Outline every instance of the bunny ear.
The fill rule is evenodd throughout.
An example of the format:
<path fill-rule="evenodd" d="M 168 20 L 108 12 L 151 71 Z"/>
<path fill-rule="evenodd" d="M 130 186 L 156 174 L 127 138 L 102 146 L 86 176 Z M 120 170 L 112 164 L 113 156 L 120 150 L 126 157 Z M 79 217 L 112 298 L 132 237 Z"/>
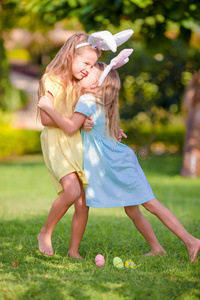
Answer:
<path fill-rule="evenodd" d="M 88 39 L 88 43 L 94 48 L 98 48 L 105 51 L 106 50 L 110 50 L 116 53 L 117 47 L 114 37 L 110 32 L 105 30 L 106 31 L 97 32 L 90 35 Z"/>
<path fill-rule="evenodd" d="M 127 58 L 132 54 L 133 50 L 134 49 L 125 49 L 121 51 L 116 57 L 112 59 L 110 63 L 111 67 L 111 68 L 115 69 L 123 65 L 128 62 L 129 59 Z"/>
<path fill-rule="evenodd" d="M 113 35 L 108 31 L 107 30 L 94 33 L 92 33 L 89 37 L 87 42 L 83 43 L 77 45 L 76 48 L 81 48 L 79 47 L 90 45 L 94 48 L 98 48 L 105 51 L 112 50 L 110 51 L 116 52 L 118 46 L 122 45 L 124 43 L 131 37 L 134 32 L 132 29 L 128 29 L 120 32 L 114 35 Z"/>
<path fill-rule="evenodd" d="M 132 29 L 128 29 L 123 31 L 122 31 L 114 35 L 114 38 L 117 45 L 117 47 L 123 44 L 124 43 L 133 35 L 134 31 Z"/>
<path fill-rule="evenodd" d="M 121 51 L 116 57 L 112 59 L 110 63 L 104 70 L 101 76 L 100 77 L 98 86 L 101 86 L 106 76 L 107 76 L 111 69 L 115 69 L 120 67 L 125 64 L 129 61 L 129 59 L 128 57 L 132 54 L 133 50 L 134 49 L 125 49 Z"/>
<path fill-rule="evenodd" d="M 99 79 L 98 87 L 99 86 L 101 86 L 105 78 L 108 74 L 112 68 L 111 69 L 111 65 L 110 65 L 106 66 L 106 67 L 103 72 Z"/>
<path fill-rule="evenodd" d="M 116 69 L 122 66 L 128 62 L 129 60 L 129 58 L 124 59 L 123 61 L 121 61 L 114 66 L 113 65 L 112 69 Z"/>
<path fill-rule="evenodd" d="M 133 35 L 134 31 L 131 29 L 127 29 L 129 30 L 125 30 L 118 33 L 112 36 L 112 39 L 113 37 L 116 44 L 116 48 L 124 43 Z M 100 48 L 105 51 L 107 50 L 109 50 L 112 48 L 110 48 L 105 44 L 104 43 L 104 48 Z M 111 50 L 114 52 L 117 52 L 115 51 Z"/>

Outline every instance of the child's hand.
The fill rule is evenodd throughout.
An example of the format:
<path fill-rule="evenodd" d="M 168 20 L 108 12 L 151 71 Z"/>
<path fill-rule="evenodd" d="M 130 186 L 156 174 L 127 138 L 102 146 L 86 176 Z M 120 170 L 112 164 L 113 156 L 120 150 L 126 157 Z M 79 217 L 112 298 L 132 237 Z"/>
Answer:
<path fill-rule="evenodd" d="M 123 131 L 122 129 L 119 130 L 118 141 L 121 142 L 122 137 L 127 138 L 127 136 Z"/>
<path fill-rule="evenodd" d="M 92 117 L 87 117 L 82 126 L 82 129 L 85 131 L 91 131 L 94 125 L 94 122 Z"/>
<path fill-rule="evenodd" d="M 53 101 L 51 100 L 50 99 L 47 95 L 42 96 L 39 100 L 38 105 L 39 108 L 46 111 L 48 108 L 53 108 Z"/>

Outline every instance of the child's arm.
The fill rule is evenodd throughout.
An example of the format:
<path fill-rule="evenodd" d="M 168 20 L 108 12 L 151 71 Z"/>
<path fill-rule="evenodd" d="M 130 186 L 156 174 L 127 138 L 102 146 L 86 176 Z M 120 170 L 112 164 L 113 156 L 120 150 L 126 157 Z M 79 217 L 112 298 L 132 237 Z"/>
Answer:
<path fill-rule="evenodd" d="M 43 126 L 46 126 L 58 128 L 58 126 L 53 120 L 46 112 L 41 109 L 40 112 L 41 122 Z"/>
<path fill-rule="evenodd" d="M 58 128 L 58 126 L 54 121 L 44 110 L 40 109 L 40 112 L 41 122 L 43 126 L 46 126 Z M 52 102 L 52 104 L 54 100 L 54 96 L 49 92 L 48 91 L 48 96 Z"/>
<path fill-rule="evenodd" d="M 44 110 L 40 109 L 40 112 L 41 122 L 43 126 L 47 126 L 57 128 L 59 127 L 50 116 Z M 84 122 L 82 126 L 82 129 L 85 131 L 91 131 L 94 125 L 94 121 L 93 121 L 92 117 L 87 117 Z M 49 91 L 47 97 L 52 101 L 53 104 L 54 98 L 54 97 Z"/>
<path fill-rule="evenodd" d="M 53 104 L 51 100 L 48 98 L 49 97 L 45 95 L 41 97 L 38 104 L 38 107 L 47 113 L 53 120 L 57 125 L 59 127 L 67 133 L 67 135 L 72 136 L 83 124 L 86 118 L 86 115 L 79 113 L 74 113 L 72 117 L 69 118 L 61 116 L 56 110 L 54 110 Z"/>

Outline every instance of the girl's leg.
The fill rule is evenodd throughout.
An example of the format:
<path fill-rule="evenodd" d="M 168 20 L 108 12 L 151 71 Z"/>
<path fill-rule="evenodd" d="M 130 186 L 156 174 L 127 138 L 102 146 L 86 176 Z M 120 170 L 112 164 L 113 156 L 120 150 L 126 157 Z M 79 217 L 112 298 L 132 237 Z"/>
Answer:
<path fill-rule="evenodd" d="M 75 210 L 72 221 L 71 230 L 71 235 L 70 246 L 68 254 L 68 256 L 76 258 L 82 258 L 79 253 L 79 247 L 84 233 L 88 218 L 89 207 L 86 206 L 85 195 L 83 188 L 82 187 L 81 195 L 77 200 L 75 203 Z"/>
<path fill-rule="evenodd" d="M 167 227 L 176 235 L 182 240 L 186 247 L 188 251 L 188 253 L 192 262 L 195 262 L 197 257 L 198 252 L 200 249 L 200 240 L 194 237 L 188 233 L 172 212 L 160 203 L 157 199 L 153 199 L 143 204 L 144 207 L 149 211 L 158 217 L 163 223 Z"/>
<path fill-rule="evenodd" d="M 137 205 L 135 206 L 131 206 L 125 207 L 125 211 L 126 213 L 133 222 L 136 227 L 144 237 L 149 244 L 151 248 L 151 252 L 146 254 L 147 255 L 163 255 L 167 253 L 165 251 L 160 244 L 157 239 L 150 223 L 149 222 L 140 211 L 139 206 Z"/>
<path fill-rule="evenodd" d="M 76 199 L 80 196 L 81 188 L 80 190 L 80 185 L 77 174 L 75 173 L 70 173 L 62 178 L 60 181 L 63 187 L 63 193 L 57 197 L 51 208 L 44 226 L 42 228 L 38 236 L 39 247 L 39 251 L 47 255 L 51 255 L 55 254 L 53 252 L 51 240 L 51 236 L 53 232 L 54 228 L 58 222 L 63 216 L 67 211 L 71 205 L 75 203 Z"/>

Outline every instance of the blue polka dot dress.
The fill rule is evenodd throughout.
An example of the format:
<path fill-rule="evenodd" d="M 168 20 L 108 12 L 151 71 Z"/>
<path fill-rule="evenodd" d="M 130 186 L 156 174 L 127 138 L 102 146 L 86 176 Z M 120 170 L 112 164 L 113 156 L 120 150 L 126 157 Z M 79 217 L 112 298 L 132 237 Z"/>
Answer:
<path fill-rule="evenodd" d="M 86 196 L 86 202 L 87 206 L 96 207 L 115 207 L 137 205 L 147 202 L 155 197 L 143 171 L 133 150 L 124 144 L 117 142 L 110 136 L 108 130 L 105 134 L 105 117 L 104 110 L 101 105 L 97 104 L 94 97 L 91 95 L 86 94 L 81 96 L 76 106 L 75 111 L 83 114 L 87 116 L 92 116 L 94 121 L 94 126 L 90 133 L 82 130 L 83 152 L 84 150 L 83 156 L 84 164 L 83 169 L 89 181 L 89 185 L 85 188 Z"/>

